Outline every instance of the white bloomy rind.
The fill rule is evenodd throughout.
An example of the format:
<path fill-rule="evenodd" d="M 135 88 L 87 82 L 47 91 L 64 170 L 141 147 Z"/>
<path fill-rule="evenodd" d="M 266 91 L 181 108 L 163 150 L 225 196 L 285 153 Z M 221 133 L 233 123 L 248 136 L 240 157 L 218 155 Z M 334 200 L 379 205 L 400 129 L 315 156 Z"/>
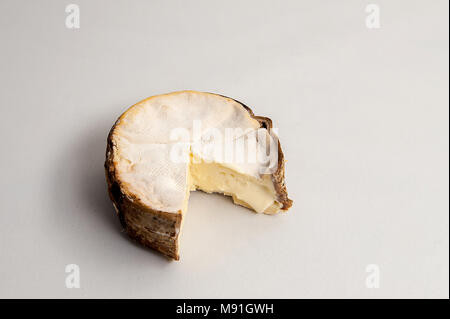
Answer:
<path fill-rule="evenodd" d="M 139 198 L 142 203 L 156 210 L 176 213 L 184 208 L 189 189 L 189 167 L 193 157 L 228 167 L 242 174 L 261 180 L 263 172 L 267 172 L 268 168 L 277 166 L 277 147 L 269 151 L 269 157 L 261 162 L 259 155 L 266 154 L 271 142 L 267 143 L 271 136 L 264 130 L 264 138 L 258 137 L 259 122 L 251 117 L 247 110 L 234 100 L 213 94 L 184 91 L 151 98 L 137 104 L 130 108 L 119 120 L 112 136 L 115 165 L 117 169 L 117 176 L 131 196 Z M 231 150 L 225 145 L 230 139 L 228 132 L 233 129 L 238 132 L 242 131 L 246 133 L 231 138 L 238 145 L 247 145 L 243 150 L 234 151 L 231 161 L 226 152 Z M 248 156 L 248 144 L 256 146 L 254 156 Z M 238 156 L 244 150 L 245 156 Z M 264 206 L 257 211 L 264 210 Z"/>

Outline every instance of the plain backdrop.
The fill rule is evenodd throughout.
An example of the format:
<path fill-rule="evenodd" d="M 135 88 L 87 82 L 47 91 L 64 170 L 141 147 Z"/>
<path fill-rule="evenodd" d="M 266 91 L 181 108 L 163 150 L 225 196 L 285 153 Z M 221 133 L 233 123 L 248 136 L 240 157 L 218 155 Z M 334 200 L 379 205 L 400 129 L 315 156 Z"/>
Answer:
<path fill-rule="evenodd" d="M 423 1 L 322 1 L 196 1 L 55 1 L 1 1 L 0 6 L 0 130 L 1 134 L 0 297 L 43 297 L 238 298 L 310 298 L 449 297 L 449 210 L 448 4 L 447 0 Z M 258 215 L 233 204 L 229 198 L 197 192 L 192 194 L 182 239 L 181 261 L 174 263 L 128 239 L 122 231 L 106 192 L 103 165 L 107 134 L 115 119 L 129 106 L 151 95 L 185 89 L 213 92 L 233 97 L 252 107 L 256 114 L 271 117 L 279 132 L 286 159 L 286 184 L 294 205 L 288 213 L 275 216 Z M 67 29 L 65 8 L 70 2 L 80 5 L 80 29 Z M 67 289 L 65 284 L 67 264 L 80 266 L 80 289 Z M 380 5 L 380 29 L 366 27 L 366 4 Z M 379 288 L 368 288 L 366 282 L 372 266 L 379 270 Z"/>

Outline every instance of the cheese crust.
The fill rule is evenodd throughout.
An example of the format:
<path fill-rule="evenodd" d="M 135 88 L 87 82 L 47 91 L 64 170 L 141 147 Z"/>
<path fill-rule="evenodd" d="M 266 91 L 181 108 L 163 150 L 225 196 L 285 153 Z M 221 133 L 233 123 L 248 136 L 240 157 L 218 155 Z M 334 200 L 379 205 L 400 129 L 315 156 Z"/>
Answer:
<path fill-rule="evenodd" d="M 179 260 L 179 239 L 190 190 L 199 189 L 208 192 L 219 192 L 233 197 L 235 203 L 252 209 L 256 211 L 271 214 L 281 211 L 287 211 L 292 205 L 292 201 L 288 197 L 284 177 L 284 166 L 285 162 L 280 143 L 277 139 L 277 165 L 273 173 L 262 176 L 261 181 L 251 179 L 240 188 L 230 187 L 234 192 L 237 188 L 238 192 L 233 194 L 227 187 L 220 184 L 208 184 L 202 181 L 202 174 L 214 175 L 219 166 L 213 166 L 190 164 L 186 173 L 186 191 L 181 207 L 176 205 L 170 209 L 150 203 L 138 187 L 124 177 L 123 168 L 123 157 L 120 149 L 121 145 L 118 136 L 121 126 L 130 124 L 126 117 L 135 115 L 141 106 L 156 98 L 174 97 L 184 94 L 208 98 L 227 99 L 218 101 L 233 103 L 233 107 L 239 107 L 246 111 L 251 122 L 244 117 L 239 119 L 243 125 L 255 125 L 271 133 L 272 127 L 272 122 L 268 117 L 255 116 L 251 109 L 242 103 L 222 95 L 192 91 L 180 91 L 148 98 L 134 105 L 121 115 L 111 129 L 107 141 L 105 171 L 109 195 L 115 208 L 122 226 L 129 236 L 145 246 L 154 249 L 175 260 Z M 267 200 L 265 193 L 275 192 L 276 201 L 271 205 L 269 201 L 264 204 L 263 199 Z M 230 173 L 228 168 L 220 167 L 223 177 Z M 160 132 L 156 129 L 155 140 L 159 143 L 163 136 L 156 136 Z M 248 178 L 242 174 L 241 180 Z"/>

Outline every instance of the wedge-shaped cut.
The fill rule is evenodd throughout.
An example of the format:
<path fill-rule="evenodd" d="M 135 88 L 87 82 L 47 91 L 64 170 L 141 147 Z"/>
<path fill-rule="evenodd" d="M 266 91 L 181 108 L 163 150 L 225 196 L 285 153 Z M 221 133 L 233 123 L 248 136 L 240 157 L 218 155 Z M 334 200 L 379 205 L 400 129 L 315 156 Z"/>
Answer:
<path fill-rule="evenodd" d="M 293 202 L 288 198 L 284 180 L 284 159 L 280 144 L 272 129 L 271 119 L 255 116 L 249 108 L 237 101 L 220 95 L 190 91 L 182 91 L 148 98 L 131 107 L 116 121 L 108 137 L 105 168 L 109 194 L 121 222 L 127 233 L 143 245 L 157 250 L 171 258 L 179 260 L 179 237 L 188 201 L 190 191 L 199 190 L 210 193 L 215 192 L 231 196 L 235 203 L 249 208 L 258 213 L 274 214 L 289 209 Z"/>

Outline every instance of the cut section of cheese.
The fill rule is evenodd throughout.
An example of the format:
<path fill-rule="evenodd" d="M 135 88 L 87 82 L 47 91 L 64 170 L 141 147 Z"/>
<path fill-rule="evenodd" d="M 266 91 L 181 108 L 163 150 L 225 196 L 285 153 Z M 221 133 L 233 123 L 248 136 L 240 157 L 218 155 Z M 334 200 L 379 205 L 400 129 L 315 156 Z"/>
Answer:
<path fill-rule="evenodd" d="M 207 163 L 201 162 L 199 163 L 193 163 L 190 167 L 190 173 L 191 177 L 190 186 L 190 190 L 200 190 L 209 193 L 221 193 L 232 197 L 235 203 L 252 209 L 258 213 L 266 213 L 270 214 L 278 212 L 283 205 L 277 199 L 276 192 L 270 175 L 265 175 L 260 178 L 256 178 L 252 176 L 241 173 L 219 163 Z"/>
<path fill-rule="evenodd" d="M 191 91 L 182 91 L 148 98 L 131 107 L 116 121 L 108 137 L 105 167 L 109 193 L 124 228 L 130 236 L 142 244 L 157 250 L 174 259 L 179 260 L 179 239 L 190 191 L 200 190 L 209 193 L 220 193 L 232 197 L 235 203 L 251 209 L 258 213 L 274 214 L 281 210 L 286 211 L 293 203 L 288 197 L 284 181 L 284 159 L 280 144 L 272 128 L 271 119 L 255 116 L 251 110 L 240 102 L 220 95 Z"/>

